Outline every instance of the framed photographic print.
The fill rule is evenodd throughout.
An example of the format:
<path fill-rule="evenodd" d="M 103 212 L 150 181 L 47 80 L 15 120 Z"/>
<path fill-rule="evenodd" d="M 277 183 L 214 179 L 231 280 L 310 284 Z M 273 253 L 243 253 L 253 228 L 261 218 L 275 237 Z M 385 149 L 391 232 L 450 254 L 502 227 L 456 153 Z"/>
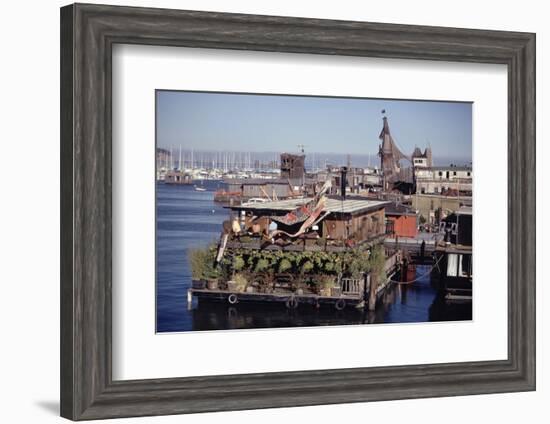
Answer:
<path fill-rule="evenodd" d="M 61 8 L 61 410 L 64 417 L 75 420 L 535 390 L 535 168 L 535 34 L 78 4 Z"/>

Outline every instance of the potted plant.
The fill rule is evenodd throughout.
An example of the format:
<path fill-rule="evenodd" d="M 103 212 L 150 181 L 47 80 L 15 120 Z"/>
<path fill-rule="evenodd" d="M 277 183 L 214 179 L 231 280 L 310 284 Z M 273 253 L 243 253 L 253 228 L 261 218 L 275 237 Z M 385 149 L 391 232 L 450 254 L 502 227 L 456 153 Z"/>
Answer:
<path fill-rule="evenodd" d="M 334 280 L 330 289 L 331 296 L 336 297 L 338 297 L 342 295 L 342 289 L 340 286 L 336 285 L 336 283 Z"/>
<path fill-rule="evenodd" d="M 204 289 L 206 285 L 206 281 L 204 276 L 205 272 L 206 254 L 207 253 L 205 249 L 200 249 L 190 249 L 188 253 L 189 258 L 191 266 L 192 278 L 192 287 L 196 289 Z"/>
<path fill-rule="evenodd" d="M 323 274 L 325 275 L 320 275 L 318 279 L 318 290 L 320 295 L 323 296 L 330 296 L 332 295 L 331 291 L 334 286 L 335 277 L 331 275 Z"/>
<path fill-rule="evenodd" d="M 248 284 L 248 280 L 244 274 L 242 273 L 236 273 L 231 280 L 227 282 L 228 290 L 228 291 L 235 292 L 244 292 L 246 289 Z"/>
<path fill-rule="evenodd" d="M 210 290 L 219 290 L 219 279 L 221 275 L 221 270 L 217 263 L 215 259 L 216 255 L 216 251 L 215 247 L 211 247 L 206 250 L 204 256 L 204 269 L 203 274 L 206 281 L 207 288 Z"/>

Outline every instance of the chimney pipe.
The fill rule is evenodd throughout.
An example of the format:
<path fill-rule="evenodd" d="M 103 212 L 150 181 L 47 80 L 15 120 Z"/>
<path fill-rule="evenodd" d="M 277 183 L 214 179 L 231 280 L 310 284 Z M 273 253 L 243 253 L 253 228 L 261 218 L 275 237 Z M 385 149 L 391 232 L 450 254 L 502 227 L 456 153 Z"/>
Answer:
<path fill-rule="evenodd" d="M 346 192 L 347 178 L 346 179 L 347 173 L 347 167 L 343 166 L 341 169 L 340 187 L 341 195 L 342 199 L 344 200 L 346 196 Z"/>

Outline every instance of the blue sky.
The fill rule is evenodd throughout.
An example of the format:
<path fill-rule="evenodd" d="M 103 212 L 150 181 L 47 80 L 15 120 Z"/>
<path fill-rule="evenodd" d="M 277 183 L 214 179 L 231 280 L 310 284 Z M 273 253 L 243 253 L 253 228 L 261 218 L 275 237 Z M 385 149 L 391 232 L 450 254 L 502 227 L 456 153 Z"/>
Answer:
<path fill-rule="evenodd" d="M 411 154 L 416 145 L 423 149 L 430 142 L 434 157 L 458 158 L 471 162 L 472 148 L 472 103 L 349 98 L 307 97 L 171 91 L 157 91 L 157 146 L 166 148 L 182 146 L 184 150 L 273 152 L 282 151 L 292 152 L 298 150 L 297 145 L 304 143 L 306 152 L 365 154 L 377 154 L 379 142 L 378 136 L 382 127 L 382 112 L 385 108 L 393 138 L 405 154 Z"/>

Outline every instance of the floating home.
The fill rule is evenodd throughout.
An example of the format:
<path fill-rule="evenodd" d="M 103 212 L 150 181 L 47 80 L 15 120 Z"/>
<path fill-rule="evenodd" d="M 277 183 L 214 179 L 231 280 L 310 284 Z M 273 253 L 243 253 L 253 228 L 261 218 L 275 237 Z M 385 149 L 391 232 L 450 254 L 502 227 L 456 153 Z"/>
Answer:
<path fill-rule="evenodd" d="M 286 153 L 280 154 L 280 177 L 276 178 L 247 178 L 227 179 L 223 181 L 226 185 L 226 189 L 217 191 L 214 198 L 216 202 L 235 204 L 253 199 L 263 198 L 270 201 L 302 196 L 306 180 L 304 162 L 306 156 L 302 154 L 298 155 Z"/>
<path fill-rule="evenodd" d="M 330 180 L 316 197 L 280 200 L 260 203 L 246 203 L 228 207 L 230 219 L 224 223 L 219 244 L 211 249 L 207 260 L 214 261 L 217 272 L 212 273 L 218 277 L 204 282 L 194 270 L 195 280 L 188 294 L 190 302 L 194 296 L 200 300 L 215 300 L 234 304 L 240 302 L 282 302 L 290 309 L 307 304 L 317 307 L 328 305 L 340 310 L 346 307 L 354 306 L 374 308 L 377 300 L 390 282 L 389 277 L 399 271 L 401 263 L 401 252 L 384 249 L 385 227 L 384 207 L 389 203 L 356 196 L 325 196 L 330 186 Z"/>
<path fill-rule="evenodd" d="M 223 180 L 227 188 L 224 190 L 220 190 L 215 193 L 215 201 L 225 203 L 230 203 L 232 198 L 234 203 L 244 202 L 253 198 L 276 199 L 284 199 L 301 194 L 301 186 L 292 186 L 287 180 L 277 179 L 257 178 L 255 179 L 233 179 Z"/>
<path fill-rule="evenodd" d="M 454 213 L 446 217 L 441 224 L 441 228 L 445 233 L 445 240 L 437 246 L 435 250 L 435 265 L 434 269 L 436 276 L 435 282 L 438 288 L 444 291 L 447 300 L 451 302 L 467 302 L 472 300 L 472 277 L 473 273 L 472 256 L 472 207 L 462 207 Z"/>
<path fill-rule="evenodd" d="M 300 230 L 308 215 L 306 211 L 307 205 L 313 199 L 290 199 L 273 202 L 245 204 L 232 207 L 231 210 L 234 216 L 238 216 L 245 226 L 252 229 L 252 233 L 258 235 L 262 234 L 269 235 L 269 228 L 274 228 L 281 233 L 290 236 L 278 238 L 273 244 L 284 247 L 288 243 L 295 244 L 297 240 L 314 239 L 324 241 L 327 245 L 354 246 L 377 239 L 385 234 L 384 209 L 388 202 L 371 200 L 366 198 L 330 196 L 328 197 L 313 225 L 306 231 Z"/>
<path fill-rule="evenodd" d="M 165 173 L 164 178 L 164 183 L 167 184 L 184 184 L 182 185 L 192 184 L 192 176 L 183 172 L 175 170 L 173 170 Z"/>
<path fill-rule="evenodd" d="M 418 233 L 418 226 L 419 222 L 418 215 L 415 211 L 405 205 L 395 202 L 391 202 L 385 206 L 386 228 L 386 232 L 389 237 L 398 237 L 415 238 Z"/>

